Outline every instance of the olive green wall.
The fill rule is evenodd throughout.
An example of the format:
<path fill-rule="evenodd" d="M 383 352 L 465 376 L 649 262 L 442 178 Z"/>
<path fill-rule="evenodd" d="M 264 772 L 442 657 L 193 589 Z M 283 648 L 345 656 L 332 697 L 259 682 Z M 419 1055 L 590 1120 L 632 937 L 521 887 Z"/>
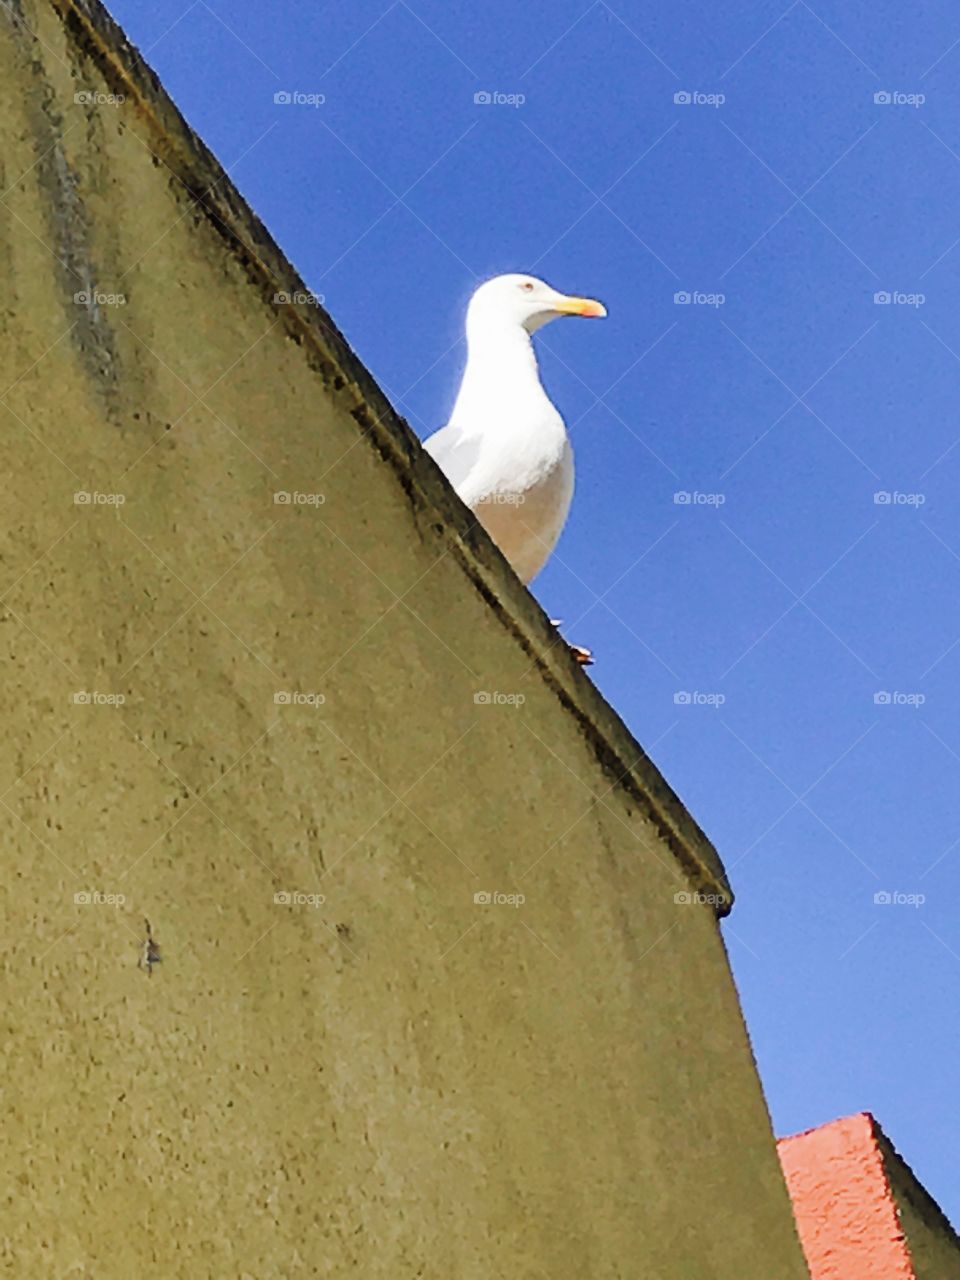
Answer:
<path fill-rule="evenodd" d="M 960 1240 L 945 1215 L 877 1125 L 876 1131 L 886 1174 L 894 1199 L 913 1267 L 915 1280 L 955 1280 L 960 1273 Z"/>
<path fill-rule="evenodd" d="M 2 914 L 4 1265 L 17 1276 L 324 1277 L 800 1279 L 806 1275 L 713 905 L 727 895 L 717 856 L 653 767 L 559 645 L 544 616 L 424 457 L 321 311 L 274 297 L 304 287 L 97 5 L 66 0 L 20 0 L 0 7 L 0 193 L 0 423 L 6 479 L 0 557 Z M 524 902 L 474 902 L 481 893 L 524 896 Z"/>

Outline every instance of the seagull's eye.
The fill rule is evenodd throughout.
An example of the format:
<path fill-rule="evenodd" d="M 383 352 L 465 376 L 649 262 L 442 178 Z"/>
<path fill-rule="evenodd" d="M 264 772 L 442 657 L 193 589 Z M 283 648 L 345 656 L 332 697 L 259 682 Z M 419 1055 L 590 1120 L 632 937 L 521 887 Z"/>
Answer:
<path fill-rule="evenodd" d="M 532 292 L 534 288 L 533 282 L 527 281 L 520 285 L 521 290 L 528 292 Z"/>

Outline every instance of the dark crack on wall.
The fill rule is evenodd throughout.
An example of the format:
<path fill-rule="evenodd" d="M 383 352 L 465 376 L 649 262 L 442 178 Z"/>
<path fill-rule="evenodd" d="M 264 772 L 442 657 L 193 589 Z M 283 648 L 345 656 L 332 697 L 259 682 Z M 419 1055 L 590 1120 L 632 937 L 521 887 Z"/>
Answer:
<path fill-rule="evenodd" d="M 25 26 L 25 22 L 21 4 L 21 0 L 0 0 L 0 15 L 10 19 L 16 25 Z"/>
<path fill-rule="evenodd" d="M 50 197 L 42 203 L 48 212 L 47 231 L 66 317 L 76 320 L 69 339 L 89 374 L 94 393 L 105 405 L 108 417 L 113 418 L 118 386 L 118 356 L 114 336 L 96 296 L 101 290 L 91 251 L 87 219 L 78 179 L 64 151 L 64 117 L 59 108 L 57 94 L 47 76 L 37 39 L 22 20 L 18 3 L 16 17 L 21 21 L 17 33 L 39 87 L 36 102 L 30 114 L 36 152 L 38 181 Z M 0 0 L 0 12 L 11 13 L 11 0 Z"/>
<path fill-rule="evenodd" d="M 85 211 L 79 191 L 77 178 L 70 166 L 59 136 L 53 148 L 41 163 L 41 181 L 54 194 L 49 206 L 60 284 L 69 307 L 76 311 L 76 324 L 71 333 L 71 340 L 90 376 L 97 393 L 113 404 L 118 386 L 117 353 L 113 332 L 97 299 L 100 288 L 90 249 Z"/>

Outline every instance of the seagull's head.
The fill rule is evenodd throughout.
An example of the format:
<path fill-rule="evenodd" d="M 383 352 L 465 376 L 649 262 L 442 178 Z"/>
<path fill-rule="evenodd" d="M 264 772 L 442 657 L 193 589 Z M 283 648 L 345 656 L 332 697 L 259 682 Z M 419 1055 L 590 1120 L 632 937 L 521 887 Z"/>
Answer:
<path fill-rule="evenodd" d="M 504 326 L 513 323 L 531 333 L 555 318 L 566 315 L 589 317 L 604 317 L 607 313 L 603 304 L 592 299 L 562 294 L 540 279 L 527 274 L 505 274 L 489 279 L 474 292 L 468 308 L 468 323 L 471 327 L 475 324 Z"/>

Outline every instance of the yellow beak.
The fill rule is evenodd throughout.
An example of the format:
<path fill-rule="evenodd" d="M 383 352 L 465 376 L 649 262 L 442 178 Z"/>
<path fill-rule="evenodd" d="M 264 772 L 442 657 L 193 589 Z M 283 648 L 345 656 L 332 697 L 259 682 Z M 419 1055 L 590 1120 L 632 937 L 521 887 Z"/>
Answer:
<path fill-rule="evenodd" d="M 553 304 L 553 308 L 556 312 L 584 317 L 604 317 L 608 314 L 605 306 L 600 302 L 592 299 L 573 296 L 567 296 L 559 299 Z"/>

